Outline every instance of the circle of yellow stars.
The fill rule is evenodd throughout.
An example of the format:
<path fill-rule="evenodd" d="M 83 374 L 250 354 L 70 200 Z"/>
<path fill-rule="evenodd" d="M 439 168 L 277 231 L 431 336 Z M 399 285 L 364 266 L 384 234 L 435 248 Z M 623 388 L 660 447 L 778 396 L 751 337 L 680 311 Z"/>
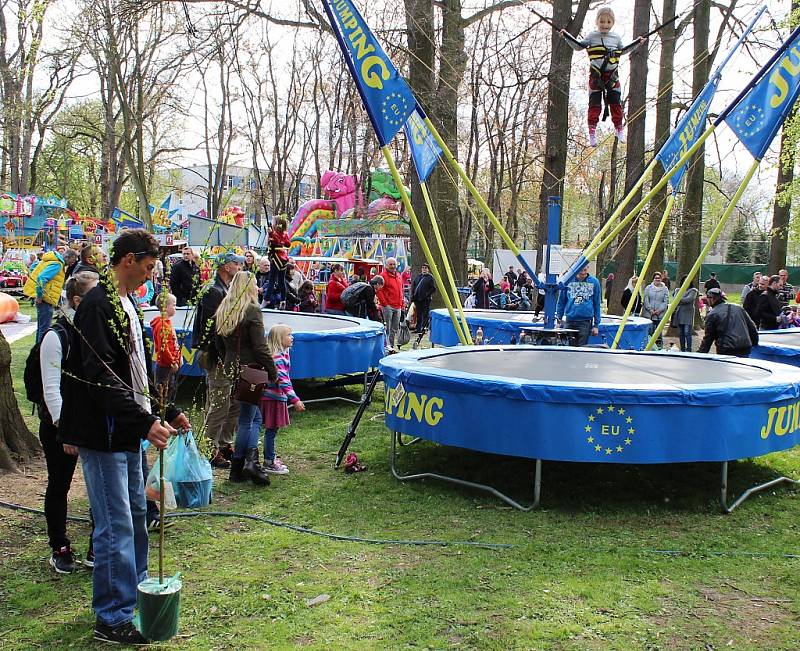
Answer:
<path fill-rule="evenodd" d="M 633 443 L 633 437 L 636 433 L 635 425 L 632 417 L 624 407 L 618 407 L 612 404 L 598 407 L 588 414 L 587 421 L 584 430 L 587 444 L 591 446 L 596 453 L 606 456 L 623 453 L 625 449 Z M 603 434 L 602 429 L 603 425 L 612 425 L 607 421 L 611 417 L 619 426 L 619 432 L 614 434 L 610 432 Z"/>
<path fill-rule="evenodd" d="M 735 121 L 736 127 L 740 130 L 742 135 L 746 137 L 751 137 L 760 131 L 763 127 L 765 123 L 765 115 L 763 109 L 754 104 L 752 105 L 743 107 L 737 114 Z M 746 122 L 752 119 L 751 127 L 747 127 Z"/>
<path fill-rule="evenodd" d="M 405 121 L 409 106 L 408 100 L 401 93 L 392 92 L 386 97 L 382 103 L 382 112 L 384 121 L 389 124 L 395 126 L 399 126 Z"/>

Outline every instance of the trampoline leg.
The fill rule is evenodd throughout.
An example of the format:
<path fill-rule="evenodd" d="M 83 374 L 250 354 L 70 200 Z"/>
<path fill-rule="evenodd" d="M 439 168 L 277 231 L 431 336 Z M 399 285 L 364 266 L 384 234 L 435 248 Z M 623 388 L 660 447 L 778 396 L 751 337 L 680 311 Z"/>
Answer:
<path fill-rule="evenodd" d="M 785 484 L 800 486 L 800 481 L 783 476 L 774 479 L 767 482 L 750 487 L 745 491 L 728 506 L 727 501 L 728 477 L 728 462 L 726 461 L 721 463 L 721 480 L 720 503 L 721 509 L 724 514 L 730 514 L 740 505 L 752 495 L 759 492 L 766 490 L 778 485 Z"/>
<path fill-rule="evenodd" d="M 399 432 L 393 431 L 391 435 L 390 458 L 390 469 L 393 476 L 400 481 L 407 481 L 430 478 L 465 487 L 479 490 L 490 493 L 507 504 L 525 513 L 538 508 L 540 500 L 541 478 L 541 459 L 536 459 L 534 482 L 534 501 L 528 505 L 524 505 L 494 488 L 494 487 L 440 474 L 433 473 L 399 474 L 396 467 L 397 451 L 397 445 L 401 437 Z"/>

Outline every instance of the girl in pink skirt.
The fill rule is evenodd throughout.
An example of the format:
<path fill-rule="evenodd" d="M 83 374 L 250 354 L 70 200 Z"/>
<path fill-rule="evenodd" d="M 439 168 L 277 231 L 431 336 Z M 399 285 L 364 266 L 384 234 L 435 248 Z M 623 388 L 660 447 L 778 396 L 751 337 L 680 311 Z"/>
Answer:
<path fill-rule="evenodd" d="M 275 324 L 269 331 L 267 343 L 274 360 L 277 371 L 277 381 L 268 385 L 262 397 L 260 404 L 265 429 L 264 452 L 265 463 L 263 467 L 266 473 L 284 475 L 290 471 L 275 454 L 275 440 L 278 430 L 290 424 L 288 405 L 291 404 L 299 412 L 305 411 L 305 406 L 294 391 L 290 377 L 290 349 L 293 343 L 293 336 L 290 326 L 283 324 Z"/>

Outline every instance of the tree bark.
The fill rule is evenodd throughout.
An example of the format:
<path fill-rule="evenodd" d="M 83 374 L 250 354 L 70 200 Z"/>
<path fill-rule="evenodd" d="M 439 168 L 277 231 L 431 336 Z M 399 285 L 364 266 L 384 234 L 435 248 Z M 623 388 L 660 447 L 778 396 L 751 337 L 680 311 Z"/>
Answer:
<path fill-rule="evenodd" d="M 791 204 L 791 196 L 782 194 L 785 189 L 793 183 L 796 154 L 796 145 L 789 136 L 785 127 L 782 131 L 776 191 L 776 195 L 774 201 L 772 227 L 770 235 L 770 248 L 768 268 L 773 274 L 786 266 L 788 230 L 790 218 Z"/>
<path fill-rule="evenodd" d="M 705 147 L 701 147 L 688 163 L 685 197 L 680 229 L 681 233 L 677 278 L 680 278 L 689 271 L 700 253 L 701 246 L 705 164 Z M 699 0 L 694 6 L 693 18 L 694 28 L 694 61 L 692 91 L 692 96 L 696 97 L 708 81 L 710 64 L 708 53 L 711 0 Z"/>
<path fill-rule="evenodd" d="M 563 179 L 566 172 L 568 123 L 570 98 L 569 91 L 573 51 L 554 28 L 551 37 L 551 57 L 548 75 L 548 93 L 543 175 L 539 199 L 539 219 L 537 233 L 536 249 L 539 253 L 537 257 L 537 273 L 542 267 L 541 246 L 547 242 L 548 220 L 548 197 L 556 195 L 563 196 Z M 573 34 L 579 32 L 585 19 L 589 6 L 589 0 L 581 0 L 573 17 L 572 0 L 553 0 L 553 22 L 558 28 L 563 27 Z"/>
<path fill-rule="evenodd" d="M 10 368 L 11 362 L 11 348 L 0 330 L 0 469 L 7 470 L 15 470 L 21 464 L 25 463 L 41 452 L 41 447 L 36 437 L 32 434 L 23 420 L 13 387 Z"/>
<path fill-rule="evenodd" d="M 627 194 L 639 179 L 644 171 L 645 139 L 645 117 L 648 65 L 648 50 L 646 42 L 632 52 L 630 59 L 630 70 L 629 95 L 627 111 L 627 141 L 625 190 Z M 633 275 L 638 251 L 638 216 L 622 232 L 618 240 L 616 274 L 620 281 L 614 283 L 611 300 L 611 308 L 619 313 L 622 309 L 620 300 L 626 284 L 623 280 Z M 635 0 L 633 23 L 633 35 L 643 35 L 649 31 L 650 4 L 649 0 Z M 629 208 L 635 206 L 641 198 L 640 189 L 629 204 Z"/>
<path fill-rule="evenodd" d="M 671 130 L 671 117 L 674 77 L 674 62 L 677 31 L 674 22 L 665 26 L 659 34 L 661 39 L 661 50 L 659 66 L 658 96 L 656 102 L 656 116 L 654 152 L 658 152 L 670 136 Z M 666 187 L 655 195 L 651 204 L 648 227 L 648 247 L 652 246 L 653 240 L 665 207 L 667 195 Z M 664 25 L 675 17 L 677 0 L 664 0 L 661 21 Z M 651 266 L 652 270 L 663 269 L 664 257 L 664 242 L 663 237 L 656 247 Z M 652 175 L 652 187 L 658 183 L 664 174 L 663 167 L 658 163 Z"/>

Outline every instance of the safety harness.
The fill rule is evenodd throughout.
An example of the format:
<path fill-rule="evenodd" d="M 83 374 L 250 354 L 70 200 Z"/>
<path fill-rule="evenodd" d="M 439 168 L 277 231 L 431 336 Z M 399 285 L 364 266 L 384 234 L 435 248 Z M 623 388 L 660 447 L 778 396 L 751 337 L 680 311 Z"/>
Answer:
<path fill-rule="evenodd" d="M 600 90 L 602 94 L 604 109 L 602 120 L 605 121 L 610 114 L 608 94 L 614 89 L 619 80 L 618 67 L 619 61 L 623 51 L 619 49 L 610 49 L 601 44 L 593 46 L 587 47 L 587 53 L 589 57 L 591 78 L 595 81 L 594 86 Z M 607 77 L 605 76 L 610 65 L 613 67 Z"/>

